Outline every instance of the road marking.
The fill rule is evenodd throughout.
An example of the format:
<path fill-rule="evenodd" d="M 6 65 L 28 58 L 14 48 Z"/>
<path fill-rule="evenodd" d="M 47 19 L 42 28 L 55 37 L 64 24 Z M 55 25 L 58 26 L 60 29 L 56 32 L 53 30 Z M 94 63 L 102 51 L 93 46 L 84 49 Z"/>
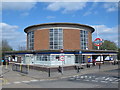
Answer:
<path fill-rule="evenodd" d="M 89 78 L 92 78 L 90 75 Z"/>
<path fill-rule="evenodd" d="M 103 77 L 101 78 L 105 78 L 107 77 Z"/>
<path fill-rule="evenodd" d="M 111 79 L 109 79 L 109 81 L 114 81 Z"/>
<path fill-rule="evenodd" d="M 41 81 L 46 81 L 44 80 L 38 80 Z"/>
<path fill-rule="evenodd" d="M 73 79 L 72 80 L 76 78 L 69 78 L 71 79 L 69 80 Z"/>
<path fill-rule="evenodd" d="M 99 82 L 96 80 L 91 80 L 91 81 L 95 82 Z"/>
<path fill-rule="evenodd" d="M 22 82 L 13 82 L 14 84 L 18 84 Z"/>
<path fill-rule="evenodd" d="M 89 80 L 83 80 L 86 81 L 91 81 Z"/>
<path fill-rule="evenodd" d="M 109 82 L 103 81 L 100 82 L 107 83 Z"/>
<path fill-rule="evenodd" d="M 107 78 L 104 80 L 109 80 L 111 78 Z"/>
<path fill-rule="evenodd" d="M 29 83 L 31 81 L 21 81 L 24 83 Z"/>
<path fill-rule="evenodd" d="M 84 78 L 82 75 L 80 78 Z"/>
<path fill-rule="evenodd" d="M 10 83 L 6 83 L 6 85 L 12 84 Z"/>
<path fill-rule="evenodd" d="M 30 80 L 31 82 L 35 82 L 39 80 Z"/>
<path fill-rule="evenodd" d="M 113 83 L 119 83 L 117 82 L 110 82 Z"/>
<path fill-rule="evenodd" d="M 77 76 L 76 79 L 79 79 L 81 77 Z"/>
<path fill-rule="evenodd" d="M 116 79 L 115 81 L 120 81 L 120 79 Z"/>

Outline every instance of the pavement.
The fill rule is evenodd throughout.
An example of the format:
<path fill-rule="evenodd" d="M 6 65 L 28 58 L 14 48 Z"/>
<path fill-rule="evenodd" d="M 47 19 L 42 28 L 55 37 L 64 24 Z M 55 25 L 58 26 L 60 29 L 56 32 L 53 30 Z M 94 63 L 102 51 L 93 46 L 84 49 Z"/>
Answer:
<path fill-rule="evenodd" d="M 20 73 L 21 72 L 12 71 L 12 68 L 10 64 L 6 69 L 6 66 L 3 66 L 3 70 L 2 75 L 3 73 L 3 78 L 1 78 L 2 82 L 2 87 L 7 88 L 13 88 L 17 87 L 22 88 L 22 87 L 27 88 L 27 87 L 32 88 L 38 88 L 36 87 L 40 88 L 39 84 L 37 87 L 36 85 L 34 86 L 35 85 L 31 86 L 30 84 L 24 84 L 27 83 L 44 82 L 46 81 L 49 82 L 59 80 L 60 80 L 73 77 L 81 76 L 86 74 L 99 73 L 99 75 L 104 72 L 108 73 L 110 73 L 106 71 L 108 71 L 118 69 L 118 65 L 113 65 L 109 64 L 111 65 L 102 65 L 100 70 L 98 66 L 93 66 L 90 68 L 88 68 L 80 69 L 80 71 L 78 74 L 76 70 L 73 70 L 63 71 L 63 74 L 62 74 L 58 72 L 51 72 L 50 78 L 49 76 L 48 78 L 48 74 L 49 73 L 35 70 L 32 70 L 30 69 L 28 74 Z M 110 74 L 114 76 L 117 73 L 112 73 Z M 107 80 L 107 77 L 106 78 Z M 90 86 L 91 88 L 91 85 Z"/>

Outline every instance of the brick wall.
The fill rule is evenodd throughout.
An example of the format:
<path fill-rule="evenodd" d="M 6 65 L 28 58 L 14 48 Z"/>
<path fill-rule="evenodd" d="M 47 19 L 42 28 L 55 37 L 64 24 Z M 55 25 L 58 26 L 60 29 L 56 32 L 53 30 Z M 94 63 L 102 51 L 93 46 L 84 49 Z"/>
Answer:
<path fill-rule="evenodd" d="M 34 33 L 34 50 L 40 50 L 45 49 L 49 49 L 49 30 L 47 29 L 43 29 L 45 30 L 36 30 Z"/>
<path fill-rule="evenodd" d="M 64 33 L 63 37 L 64 41 L 63 40 L 64 44 L 64 49 L 80 49 L 80 30 L 68 29 L 64 29 L 63 33 Z"/>

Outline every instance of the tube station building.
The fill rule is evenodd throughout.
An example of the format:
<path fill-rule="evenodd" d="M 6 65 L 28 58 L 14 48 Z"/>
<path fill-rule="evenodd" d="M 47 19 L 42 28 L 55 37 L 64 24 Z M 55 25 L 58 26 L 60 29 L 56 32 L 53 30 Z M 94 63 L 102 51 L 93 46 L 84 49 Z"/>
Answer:
<path fill-rule="evenodd" d="M 28 27 L 24 29 L 24 31 L 27 35 L 27 50 L 25 51 L 17 51 L 5 52 L 5 58 L 9 60 L 10 62 L 14 62 L 24 64 L 35 65 L 54 66 L 66 65 L 74 65 L 78 64 L 85 65 L 89 63 L 92 64 L 93 60 L 94 60 L 99 63 L 104 63 L 107 61 L 111 62 L 112 61 L 116 61 L 117 59 L 117 51 L 111 50 L 93 50 L 92 45 L 92 34 L 95 30 L 93 27 L 86 25 L 75 23 L 43 23 L 45 24 L 41 24 L 29 26 Z"/>

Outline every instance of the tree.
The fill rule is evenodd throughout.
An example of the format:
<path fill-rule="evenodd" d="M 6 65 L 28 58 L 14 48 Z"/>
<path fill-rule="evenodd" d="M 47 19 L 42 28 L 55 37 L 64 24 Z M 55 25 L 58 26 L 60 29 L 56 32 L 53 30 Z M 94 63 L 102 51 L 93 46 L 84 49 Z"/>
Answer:
<path fill-rule="evenodd" d="M 11 46 L 9 45 L 7 40 L 2 40 L 2 51 L 12 51 L 13 50 Z"/>
<path fill-rule="evenodd" d="M 117 50 L 117 45 L 113 42 L 108 40 L 104 40 L 103 44 L 100 46 L 100 50 Z M 96 47 L 93 43 L 93 49 L 97 50 L 97 45 Z"/>
<path fill-rule="evenodd" d="M 19 45 L 18 47 L 18 51 L 25 51 L 26 49 L 26 47 L 22 45 Z"/>

